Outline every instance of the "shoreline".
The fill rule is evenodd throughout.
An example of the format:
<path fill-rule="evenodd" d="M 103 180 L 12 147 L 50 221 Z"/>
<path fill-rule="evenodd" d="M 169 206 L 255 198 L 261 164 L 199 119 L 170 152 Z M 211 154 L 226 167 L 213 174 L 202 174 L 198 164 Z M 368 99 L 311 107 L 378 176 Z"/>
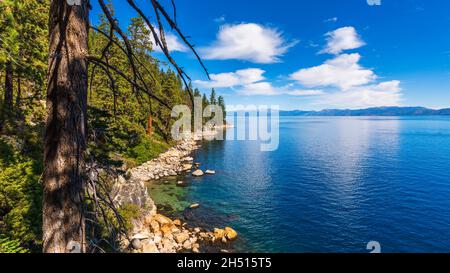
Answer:
<path fill-rule="evenodd" d="M 128 170 L 125 176 L 119 176 L 113 187 L 112 196 L 114 203 L 120 207 L 126 204 L 132 204 L 140 208 L 141 217 L 137 219 L 132 219 L 132 229 L 127 231 L 129 236 L 120 238 L 120 248 L 122 252 L 141 253 L 188 253 L 229 252 L 231 242 L 235 240 L 238 235 L 231 227 L 215 228 L 211 231 L 200 226 L 190 227 L 188 220 L 172 219 L 159 213 L 157 206 L 149 195 L 146 184 L 150 181 L 157 181 L 163 178 L 177 177 L 183 175 L 201 176 L 208 175 L 196 167 L 192 153 L 201 148 L 200 141 L 209 141 L 217 134 L 225 131 L 230 125 L 202 132 L 201 136 L 193 134 L 154 159 L 134 168 Z M 192 204 L 185 209 L 194 210 L 201 205 Z M 175 183 L 186 183 L 183 181 L 176 181 Z"/>

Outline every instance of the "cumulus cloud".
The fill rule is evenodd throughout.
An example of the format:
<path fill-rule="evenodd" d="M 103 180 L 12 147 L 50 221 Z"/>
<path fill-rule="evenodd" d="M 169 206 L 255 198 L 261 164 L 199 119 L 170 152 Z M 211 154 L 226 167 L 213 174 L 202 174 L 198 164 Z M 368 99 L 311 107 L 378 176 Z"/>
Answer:
<path fill-rule="evenodd" d="M 217 40 L 211 45 L 200 50 L 204 59 L 221 60 L 231 59 L 244 60 L 259 63 L 274 63 L 280 61 L 280 57 L 288 51 L 297 42 L 287 42 L 283 37 L 281 32 L 275 29 L 266 27 L 253 23 L 243 23 L 234 25 L 225 25 L 221 27 L 217 36 Z"/>
<path fill-rule="evenodd" d="M 312 105 L 322 108 L 340 108 L 355 109 L 385 106 L 397 106 L 401 105 L 402 93 L 401 94 L 400 81 L 392 81 L 384 82 L 377 84 L 357 87 L 344 91 L 339 91 L 322 95 L 316 102 L 312 103 Z"/>
<path fill-rule="evenodd" d="M 242 86 L 238 91 L 239 95 L 250 96 L 260 95 L 271 96 L 280 95 L 303 96 L 315 96 L 325 94 L 320 90 L 305 90 L 293 89 L 289 86 L 276 87 L 272 83 L 268 82 L 256 82 L 258 83 L 247 84 Z"/>
<path fill-rule="evenodd" d="M 280 95 L 285 94 L 295 96 L 311 96 L 324 94 L 321 90 L 311 90 L 295 89 L 293 84 L 291 84 L 279 87 L 275 86 L 270 82 L 268 82 L 264 76 L 265 71 L 258 68 L 249 68 L 247 69 L 243 69 L 232 72 L 213 74 L 210 75 L 211 80 L 207 81 L 197 80 L 193 82 L 200 87 L 209 88 L 232 88 L 236 90 L 238 94 L 247 96 L 260 95 Z"/>
<path fill-rule="evenodd" d="M 189 51 L 188 47 L 179 39 L 179 37 L 174 34 L 170 32 L 166 32 L 168 33 L 165 33 L 165 38 L 169 51 L 172 52 L 178 51 L 179 52 L 185 52 Z M 153 50 L 157 52 L 162 52 L 162 51 L 159 46 L 157 46 L 153 36 L 152 33 L 149 38 L 149 39 L 153 46 Z M 159 34 L 158 35 L 160 38 Z"/>
<path fill-rule="evenodd" d="M 232 72 L 216 74 L 210 74 L 211 81 L 204 81 L 198 80 L 193 82 L 202 87 L 213 88 L 211 87 L 220 88 L 224 88 L 238 86 L 246 84 L 249 84 L 261 81 L 265 79 L 262 75 L 266 72 L 264 70 L 257 68 L 251 68 L 247 69 L 237 70 L 236 72 Z"/>
<path fill-rule="evenodd" d="M 290 75 L 290 78 L 308 87 L 322 87 L 331 86 L 346 90 L 352 87 L 367 84 L 373 81 L 377 78 L 373 71 L 361 67 L 358 62 L 359 62 L 361 57 L 357 52 L 353 54 L 343 54 L 325 62 L 324 64 L 314 67 L 302 69 Z"/>
<path fill-rule="evenodd" d="M 361 39 L 357 33 L 354 27 L 348 26 L 350 27 L 345 27 L 334 30 L 325 34 L 327 41 L 327 46 L 320 52 L 322 53 L 339 54 L 345 50 L 355 49 L 365 45 L 365 44 Z"/>

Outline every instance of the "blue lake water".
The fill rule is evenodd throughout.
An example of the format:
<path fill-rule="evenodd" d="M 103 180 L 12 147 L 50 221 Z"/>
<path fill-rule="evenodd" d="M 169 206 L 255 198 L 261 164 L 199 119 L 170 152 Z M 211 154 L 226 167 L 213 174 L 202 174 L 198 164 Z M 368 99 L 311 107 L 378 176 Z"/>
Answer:
<path fill-rule="evenodd" d="M 369 241 L 379 241 L 382 252 L 450 252 L 450 117 L 280 117 L 280 144 L 278 150 L 271 152 L 261 152 L 258 141 L 222 141 L 204 142 L 202 149 L 194 154 L 195 160 L 202 163 L 202 168 L 217 170 L 216 175 L 190 179 L 190 185 L 180 196 L 186 203 L 197 202 L 201 204 L 199 220 L 214 226 L 229 225 L 238 231 L 240 238 L 236 245 L 237 250 L 252 252 L 368 252 L 365 247 Z M 226 133 L 233 134 L 233 128 Z"/>

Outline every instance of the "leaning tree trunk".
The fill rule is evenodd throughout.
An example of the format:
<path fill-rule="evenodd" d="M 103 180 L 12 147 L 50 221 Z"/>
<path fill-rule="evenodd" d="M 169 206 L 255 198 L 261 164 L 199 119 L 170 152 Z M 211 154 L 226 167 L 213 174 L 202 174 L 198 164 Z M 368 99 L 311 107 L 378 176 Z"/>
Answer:
<path fill-rule="evenodd" d="M 12 63 L 11 61 L 7 61 L 5 65 L 5 75 L 4 96 L 3 103 L 2 107 L 0 111 L 0 131 L 2 131 L 5 124 L 8 118 L 9 112 L 11 110 L 13 101 L 13 68 Z"/>
<path fill-rule="evenodd" d="M 88 53 L 88 21 L 89 7 L 88 0 L 82 0 L 80 5 L 75 1 L 52 0 L 50 5 L 49 24 L 49 58 L 47 100 L 47 115 L 45 136 L 43 190 L 43 251 L 49 253 L 84 252 L 86 247 L 83 199 L 84 193 L 84 154 L 86 147 L 87 121 L 86 117 L 87 101 L 87 62 L 86 57 Z M 76 3 L 71 6 L 67 3 Z"/>
<path fill-rule="evenodd" d="M 6 107 L 11 107 L 13 102 L 13 68 L 12 63 L 11 61 L 7 61 L 5 67 L 5 88 L 4 99 L 4 103 Z"/>

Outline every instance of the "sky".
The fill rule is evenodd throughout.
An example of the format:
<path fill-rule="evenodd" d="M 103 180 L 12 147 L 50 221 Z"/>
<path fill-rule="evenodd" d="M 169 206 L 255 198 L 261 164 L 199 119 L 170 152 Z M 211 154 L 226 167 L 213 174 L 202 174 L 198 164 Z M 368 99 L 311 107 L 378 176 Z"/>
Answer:
<path fill-rule="evenodd" d="M 210 81 L 192 53 L 173 32 L 167 35 L 168 45 L 174 58 L 190 76 L 194 86 L 208 94 L 213 86 L 219 95 L 224 96 L 227 106 L 256 104 L 261 105 L 277 105 L 284 110 L 317 110 L 335 108 L 355 109 L 382 106 L 423 106 L 431 108 L 450 108 L 450 1 L 444 0 L 241 0 L 214 1 L 210 0 L 175 0 L 178 26 L 189 38 L 204 61 L 211 76 Z M 135 14 L 123 0 L 113 0 L 116 17 L 124 29 Z M 97 1 L 92 2 L 91 23 L 96 24 L 100 11 Z M 159 0 L 168 10 L 172 12 L 171 0 Z M 137 0 L 139 6 L 145 10 L 150 0 Z M 155 57 L 164 60 L 163 55 L 156 50 Z"/>

